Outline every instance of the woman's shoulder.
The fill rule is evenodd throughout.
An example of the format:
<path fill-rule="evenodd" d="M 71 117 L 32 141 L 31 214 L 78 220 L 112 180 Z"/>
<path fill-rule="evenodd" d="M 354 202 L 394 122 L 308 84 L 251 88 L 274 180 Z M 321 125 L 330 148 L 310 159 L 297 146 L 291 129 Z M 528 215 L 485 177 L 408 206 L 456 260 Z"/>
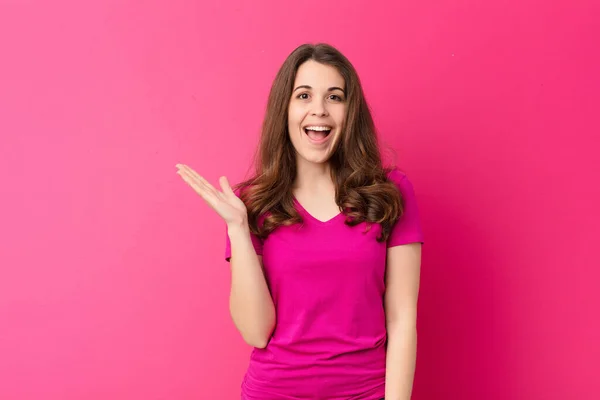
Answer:
<path fill-rule="evenodd" d="M 387 167 L 387 176 L 388 180 L 396 184 L 396 185 L 400 185 L 404 182 L 402 181 L 408 180 L 407 175 L 407 174 L 398 167 L 397 166 Z"/>
<path fill-rule="evenodd" d="M 414 192 L 415 192 L 412 182 L 409 178 L 406 172 L 397 167 L 393 167 L 388 173 L 387 176 L 389 181 L 395 184 L 401 194 L 405 199 L 410 198 L 415 196 Z"/>

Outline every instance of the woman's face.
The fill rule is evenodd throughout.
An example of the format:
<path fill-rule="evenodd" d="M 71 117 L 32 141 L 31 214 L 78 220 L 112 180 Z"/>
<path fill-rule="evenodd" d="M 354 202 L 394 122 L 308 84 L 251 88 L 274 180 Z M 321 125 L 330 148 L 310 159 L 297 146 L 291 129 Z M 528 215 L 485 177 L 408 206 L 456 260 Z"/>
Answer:
<path fill-rule="evenodd" d="M 343 78 L 335 67 L 309 60 L 301 65 L 298 69 L 295 80 L 288 110 L 288 130 L 290 138 L 298 156 L 311 163 L 323 163 L 328 161 L 339 142 L 346 115 L 347 107 L 345 82 Z"/>

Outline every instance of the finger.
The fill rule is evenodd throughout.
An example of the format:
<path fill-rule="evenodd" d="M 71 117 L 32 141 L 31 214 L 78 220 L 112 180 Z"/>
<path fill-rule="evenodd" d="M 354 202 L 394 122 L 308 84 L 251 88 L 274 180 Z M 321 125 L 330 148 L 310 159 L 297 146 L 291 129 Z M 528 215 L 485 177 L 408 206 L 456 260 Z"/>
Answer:
<path fill-rule="evenodd" d="M 217 200 L 214 194 L 206 188 L 206 186 L 199 182 L 185 170 L 178 171 L 178 173 L 188 185 L 194 189 L 208 204 L 212 207 L 216 206 Z"/>
<path fill-rule="evenodd" d="M 207 199 L 205 200 L 209 201 L 212 207 L 215 208 L 219 200 L 226 200 L 225 194 L 214 187 L 204 178 L 190 167 L 186 165 L 180 165 L 181 169 L 195 182 L 195 184 L 207 191 L 208 193 L 212 194 L 213 198 Z"/>
<path fill-rule="evenodd" d="M 206 188 L 197 181 L 189 172 L 184 169 L 181 169 L 177 171 L 177 172 L 187 184 L 191 186 L 196 190 L 203 193 L 207 192 Z"/>
<path fill-rule="evenodd" d="M 213 186 L 204 178 L 191 168 L 187 166 L 184 166 L 184 170 L 185 170 L 200 183 L 202 184 L 211 192 L 216 196 L 219 196 L 219 193 L 217 189 Z"/>
<path fill-rule="evenodd" d="M 194 174 L 194 172 L 189 166 L 181 164 L 177 164 L 178 171 L 177 173 L 183 177 L 185 176 L 187 183 L 194 187 L 194 189 L 202 189 L 202 191 L 207 193 L 212 192 L 212 194 L 215 195 L 214 191 L 211 191 L 209 187 L 200 179 L 198 179 L 198 174 Z"/>

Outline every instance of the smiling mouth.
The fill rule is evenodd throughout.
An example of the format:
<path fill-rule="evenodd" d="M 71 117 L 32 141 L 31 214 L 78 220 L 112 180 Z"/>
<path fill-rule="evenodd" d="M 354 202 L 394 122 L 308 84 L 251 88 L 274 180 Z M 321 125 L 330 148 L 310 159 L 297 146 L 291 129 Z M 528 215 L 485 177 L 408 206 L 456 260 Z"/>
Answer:
<path fill-rule="evenodd" d="M 328 137 L 332 130 L 333 129 L 328 127 L 326 128 L 321 128 L 317 129 L 305 128 L 303 129 L 305 133 L 306 133 L 310 140 L 316 143 L 324 142 Z"/>

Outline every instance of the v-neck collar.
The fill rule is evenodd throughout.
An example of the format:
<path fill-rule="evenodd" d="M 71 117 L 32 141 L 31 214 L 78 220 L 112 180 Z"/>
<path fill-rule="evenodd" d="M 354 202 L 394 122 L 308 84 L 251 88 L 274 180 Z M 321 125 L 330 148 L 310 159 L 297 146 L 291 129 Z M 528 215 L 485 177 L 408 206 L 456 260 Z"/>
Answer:
<path fill-rule="evenodd" d="M 301 212 L 312 220 L 319 224 L 323 225 L 332 223 L 333 222 L 344 215 L 344 213 L 340 211 L 340 212 L 331 218 L 325 221 L 318 219 L 305 209 L 295 196 L 293 196 L 294 203 L 296 204 Z"/>

